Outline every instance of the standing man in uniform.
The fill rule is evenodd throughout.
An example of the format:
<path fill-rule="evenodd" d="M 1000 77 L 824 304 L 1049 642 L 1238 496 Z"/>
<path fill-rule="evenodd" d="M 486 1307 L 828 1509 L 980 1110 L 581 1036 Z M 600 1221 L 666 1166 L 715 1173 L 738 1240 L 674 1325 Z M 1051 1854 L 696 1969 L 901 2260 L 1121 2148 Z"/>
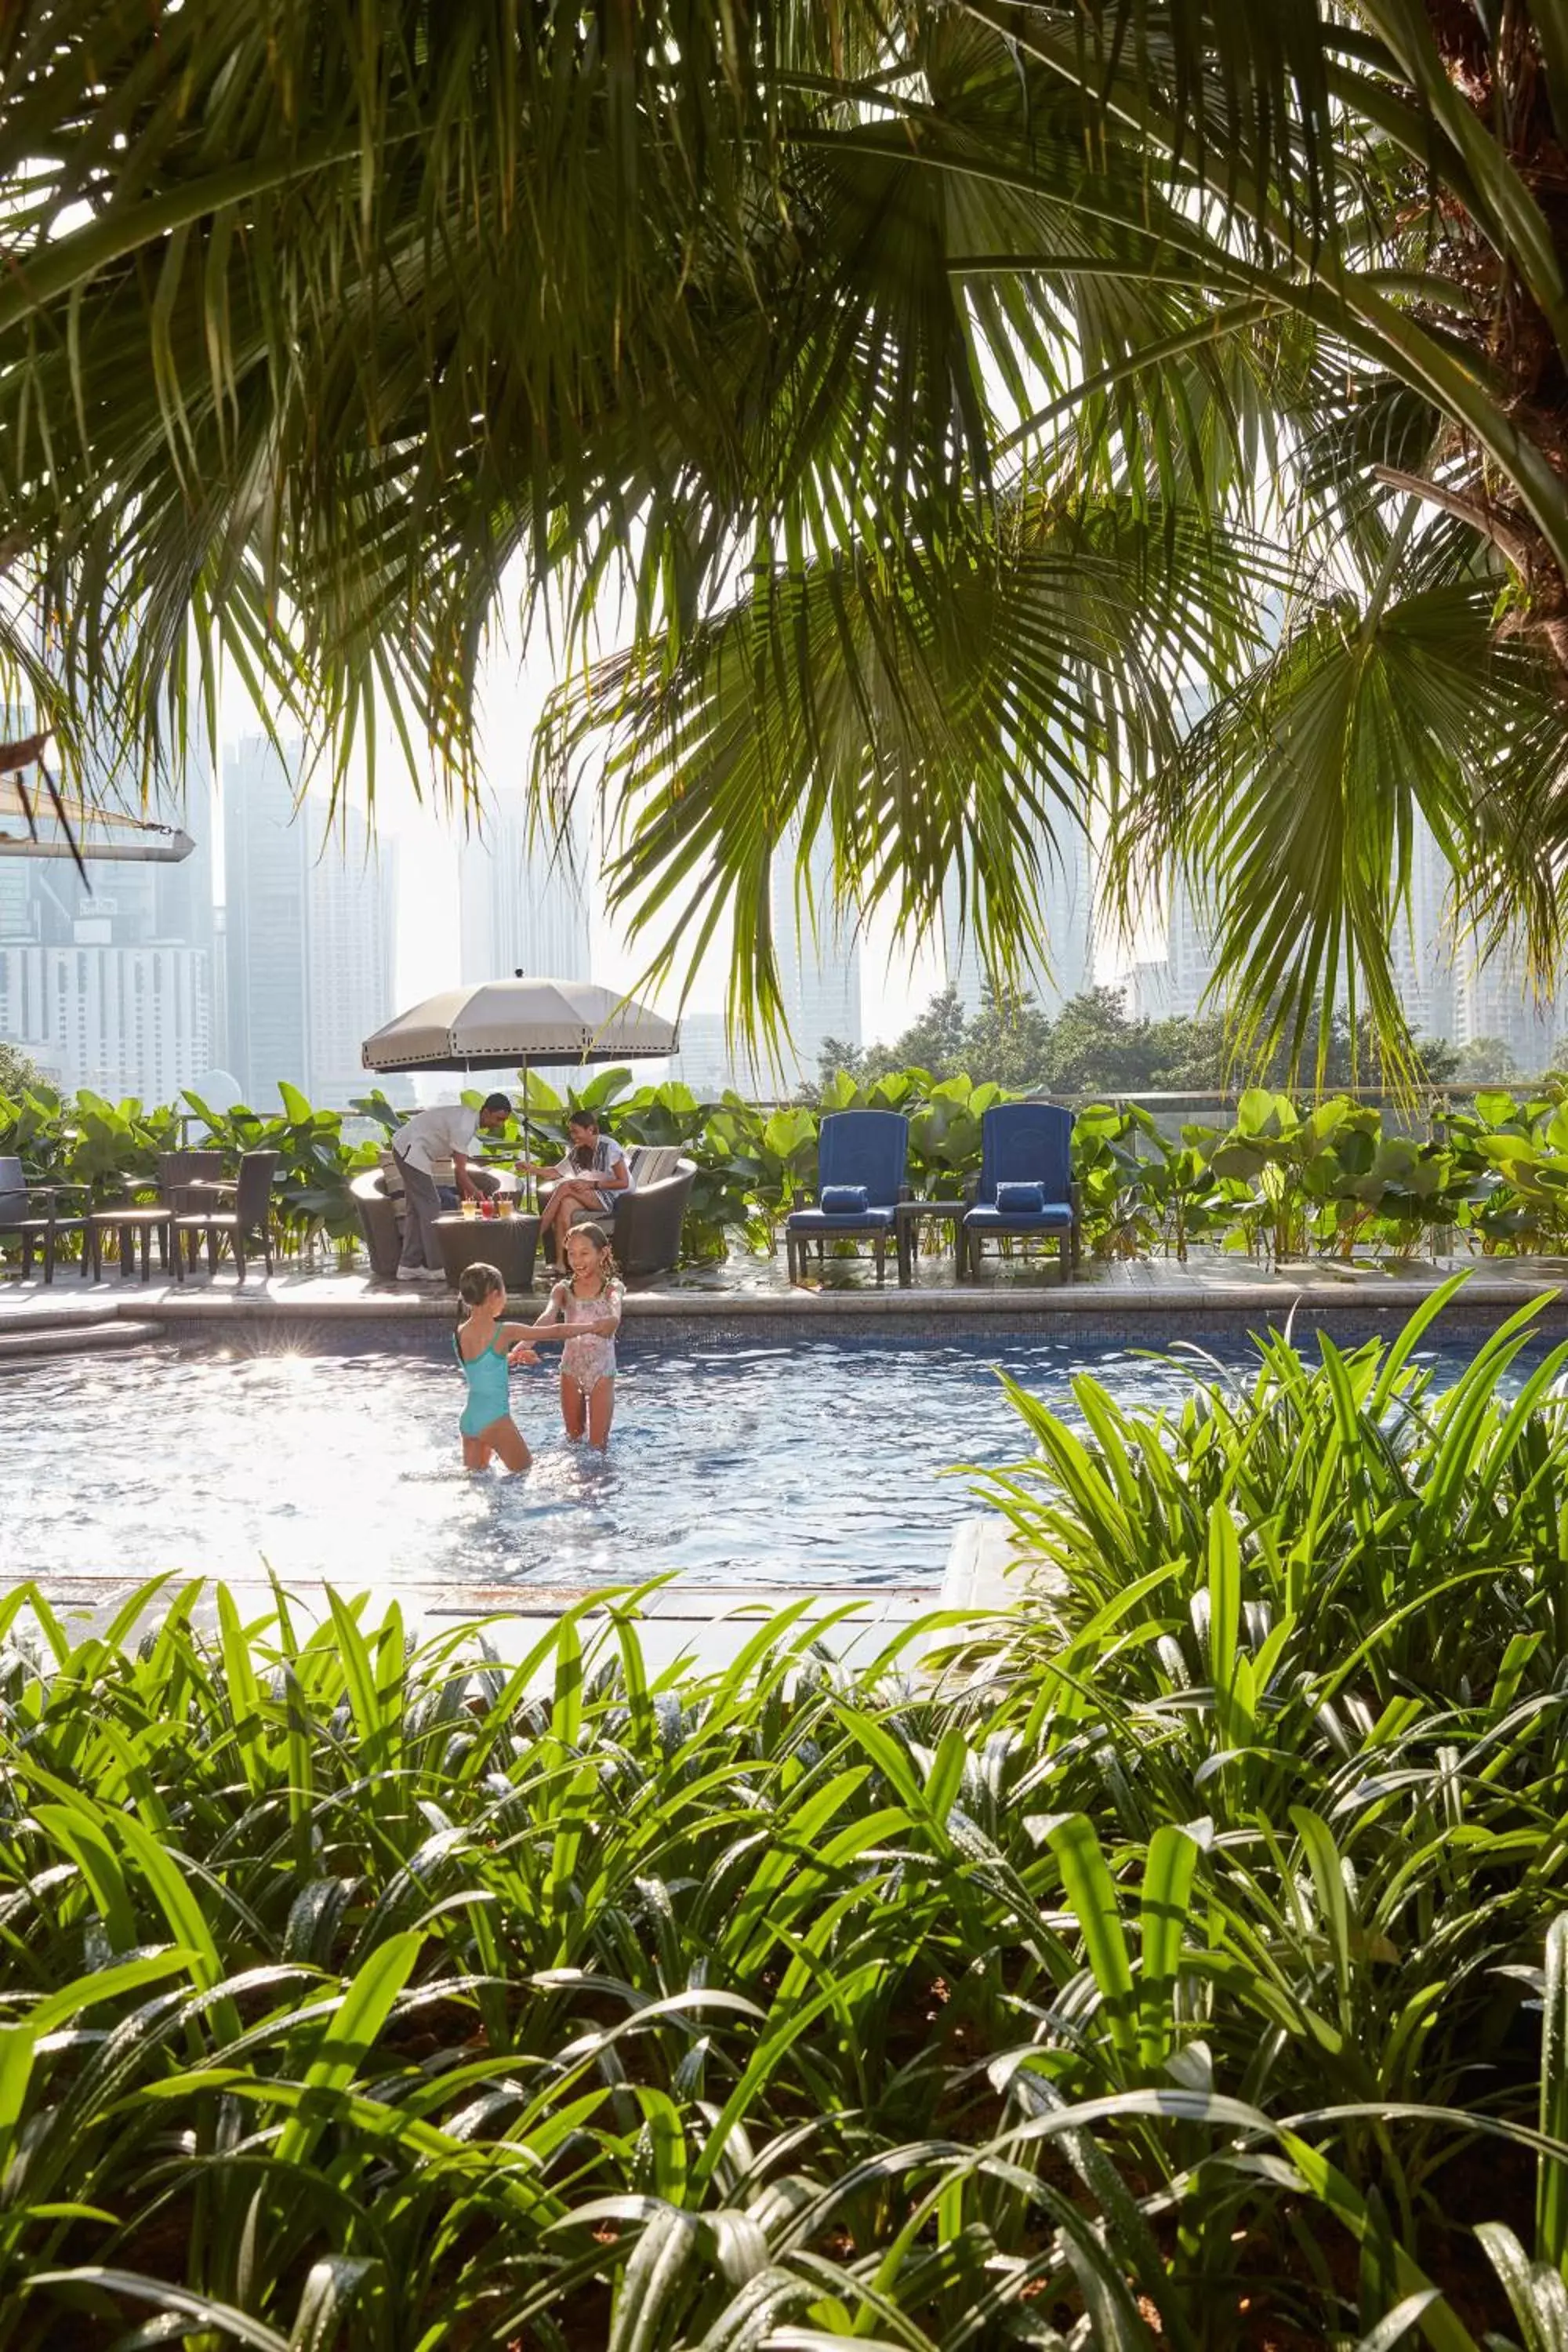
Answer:
<path fill-rule="evenodd" d="M 439 1248 L 432 1228 L 435 1216 L 460 1198 L 479 1198 L 479 1190 L 469 1174 L 468 1162 L 477 1132 L 499 1133 L 512 1117 L 512 1105 L 506 1094 L 491 1094 L 476 1112 L 461 1105 L 435 1107 L 416 1112 L 393 1135 L 390 1147 L 404 1184 L 405 1216 L 398 1280 L 440 1280 Z M 446 1201 L 433 1173 L 434 1163 L 450 1157 L 456 1181 L 455 1196 Z"/>

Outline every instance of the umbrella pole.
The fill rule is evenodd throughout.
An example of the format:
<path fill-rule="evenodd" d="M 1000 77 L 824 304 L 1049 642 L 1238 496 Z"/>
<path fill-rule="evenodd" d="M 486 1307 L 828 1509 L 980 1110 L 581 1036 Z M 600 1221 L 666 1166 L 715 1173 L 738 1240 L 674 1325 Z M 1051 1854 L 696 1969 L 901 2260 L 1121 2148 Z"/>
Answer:
<path fill-rule="evenodd" d="M 523 1157 L 525 1163 L 531 1160 L 529 1106 L 529 1062 L 525 1053 L 522 1062 L 522 1076 L 523 1106 L 522 1109 Z M 531 1211 L 536 1205 L 531 1171 L 524 1174 L 524 1196 L 523 1204 L 525 1211 Z"/>

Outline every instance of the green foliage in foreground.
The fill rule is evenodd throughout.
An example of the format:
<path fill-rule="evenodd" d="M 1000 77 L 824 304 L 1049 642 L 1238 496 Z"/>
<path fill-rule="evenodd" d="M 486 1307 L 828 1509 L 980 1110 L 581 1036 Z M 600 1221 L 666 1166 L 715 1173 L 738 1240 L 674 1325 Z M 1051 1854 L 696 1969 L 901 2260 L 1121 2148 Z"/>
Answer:
<path fill-rule="evenodd" d="M 631 1600 L 566 1615 L 514 1669 L 486 1660 L 472 1628 L 411 1652 L 401 1619 L 343 1605 L 307 1635 L 284 1601 L 255 1625 L 191 1587 L 139 1643 L 140 1594 L 101 1638 L 73 1642 L 36 1592 L 6 1601 L 0 1665 L 0 2342 L 11 2352 L 169 2340 L 356 2352 L 506 2345 L 664 2352 L 815 2346 L 1185 2347 L 1552 2346 L 1568 2295 L 1568 1410 L 1555 1399 L 1565 1348 L 1519 1380 L 1530 1318 L 1519 1317 L 1444 1396 L 1415 1361 L 1427 1315 L 1395 1342 L 1308 1361 L 1275 1339 L 1249 1387 L 1207 1391 L 1160 1423 L 1080 1383 L 1079 1433 L 1018 1398 L 1041 1456 L 999 1487 L 1054 1582 L 1048 1599 L 942 1662 L 903 1642 L 853 1673 L 824 1657 L 796 1611 L 772 1619 L 729 1671 L 650 1677 Z"/>

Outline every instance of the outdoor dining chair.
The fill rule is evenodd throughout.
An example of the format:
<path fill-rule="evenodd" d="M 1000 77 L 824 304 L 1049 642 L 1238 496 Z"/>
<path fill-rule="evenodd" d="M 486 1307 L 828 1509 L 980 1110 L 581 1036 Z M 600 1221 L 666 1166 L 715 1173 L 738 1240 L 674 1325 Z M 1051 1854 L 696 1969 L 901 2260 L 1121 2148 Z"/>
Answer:
<path fill-rule="evenodd" d="M 88 1238 L 95 1277 L 101 1274 L 103 1244 L 108 1234 L 118 1234 L 121 1280 L 129 1279 L 134 1274 L 139 1244 L 142 1280 L 150 1277 L 152 1241 L 156 1237 L 162 1270 L 177 1274 L 183 1269 L 172 1263 L 180 1248 L 174 1221 L 193 1206 L 190 1188 L 195 1183 L 223 1179 L 226 1155 L 217 1150 L 174 1150 L 158 1154 L 156 1179 L 128 1178 L 125 1201 L 93 1211 L 89 1221 Z"/>
<path fill-rule="evenodd" d="M 90 1202 L 90 1187 L 81 1184 L 29 1182 L 18 1157 L 0 1157 L 0 1238 L 20 1239 L 23 1279 L 30 1278 L 35 1256 L 41 1255 L 44 1283 L 52 1285 L 59 1241 L 70 1234 L 88 1234 L 88 1213 L 61 1209 L 60 1202 L 77 1194 Z M 84 1246 L 83 1277 L 89 1276 L 89 1250 Z"/>
<path fill-rule="evenodd" d="M 269 1277 L 274 1270 L 269 1222 L 272 1181 L 279 1155 L 275 1150 L 247 1152 L 240 1158 L 237 1180 L 230 1181 L 197 1181 L 185 1185 L 186 1197 L 211 1202 L 174 1217 L 176 1274 L 183 1279 L 185 1271 L 179 1243 L 185 1237 L 205 1238 L 210 1273 L 216 1273 L 221 1246 L 226 1240 L 233 1251 L 239 1281 L 246 1280 L 248 1244 L 258 1244 Z"/>

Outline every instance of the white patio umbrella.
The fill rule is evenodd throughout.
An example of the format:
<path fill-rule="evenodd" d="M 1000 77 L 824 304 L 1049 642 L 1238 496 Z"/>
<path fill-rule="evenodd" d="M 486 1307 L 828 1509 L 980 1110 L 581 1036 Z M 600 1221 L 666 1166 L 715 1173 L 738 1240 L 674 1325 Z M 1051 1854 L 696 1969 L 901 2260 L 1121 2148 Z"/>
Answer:
<path fill-rule="evenodd" d="M 605 1063 L 667 1056 L 679 1046 L 679 1027 L 644 1005 L 598 983 L 519 975 L 439 992 L 397 1016 L 365 1041 L 361 1053 L 365 1068 L 382 1074 L 433 1069 L 464 1071 L 515 1067 L 523 1076 L 524 1157 L 530 1157 L 526 1084 L 531 1067 Z"/>

